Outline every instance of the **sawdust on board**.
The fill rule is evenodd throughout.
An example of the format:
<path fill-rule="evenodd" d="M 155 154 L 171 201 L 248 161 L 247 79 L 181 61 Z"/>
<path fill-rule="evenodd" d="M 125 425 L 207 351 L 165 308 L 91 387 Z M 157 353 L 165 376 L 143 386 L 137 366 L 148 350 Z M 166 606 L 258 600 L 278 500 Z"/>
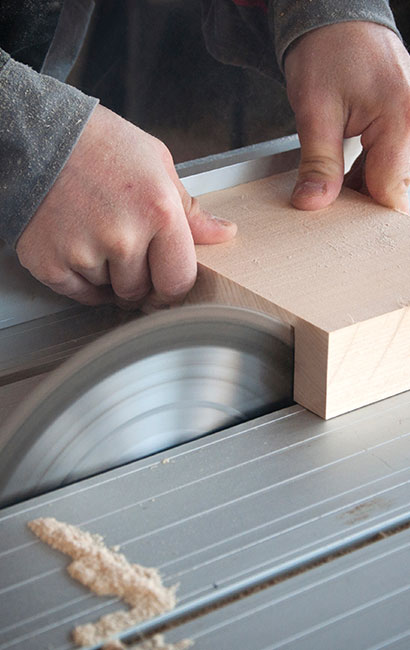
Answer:
<path fill-rule="evenodd" d="M 82 530 L 75 526 L 58 521 L 53 517 L 35 519 L 27 524 L 30 530 L 51 547 L 73 558 L 67 569 L 69 575 L 100 596 L 110 595 L 117 596 L 131 607 L 128 611 L 121 610 L 104 616 L 97 622 L 78 626 L 73 630 L 73 640 L 79 646 L 89 646 L 109 640 L 112 636 L 137 623 L 175 608 L 176 601 L 175 594 L 176 586 L 166 588 L 162 583 L 160 575 L 156 569 L 129 563 L 125 556 L 106 546 L 102 537 Z M 184 641 L 177 645 L 165 644 L 160 634 L 133 647 L 139 650 L 179 650 L 189 647 L 190 642 Z M 122 649 L 125 645 L 113 645 L 112 641 L 108 647 Z"/>

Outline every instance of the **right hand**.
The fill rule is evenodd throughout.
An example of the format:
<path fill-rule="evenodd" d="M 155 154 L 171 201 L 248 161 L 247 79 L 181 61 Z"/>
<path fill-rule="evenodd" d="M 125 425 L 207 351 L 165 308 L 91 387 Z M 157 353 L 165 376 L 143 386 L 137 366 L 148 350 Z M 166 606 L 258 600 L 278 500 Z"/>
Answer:
<path fill-rule="evenodd" d="M 201 210 L 198 201 L 188 195 L 177 175 L 170 152 L 163 143 L 101 106 L 97 106 L 61 173 L 18 240 L 16 249 L 20 262 L 38 279 L 56 292 L 85 304 L 94 305 L 106 302 L 116 302 L 121 305 L 138 305 L 147 300 L 151 308 L 180 301 L 192 287 L 196 278 L 197 267 L 194 244 L 215 244 L 229 240 L 237 234 L 235 224 L 216 218 Z"/>
<path fill-rule="evenodd" d="M 331 204 L 339 194 L 344 178 L 343 139 L 360 135 L 364 153 L 346 179 L 346 184 L 355 189 L 363 191 L 384 206 L 409 213 L 408 189 L 410 184 L 410 57 L 397 35 L 387 27 L 372 22 L 352 21 L 323 26 L 305 34 L 290 47 L 285 62 L 288 95 L 295 114 L 301 145 L 301 158 L 298 181 L 292 197 L 294 207 L 305 210 L 321 209 Z"/>

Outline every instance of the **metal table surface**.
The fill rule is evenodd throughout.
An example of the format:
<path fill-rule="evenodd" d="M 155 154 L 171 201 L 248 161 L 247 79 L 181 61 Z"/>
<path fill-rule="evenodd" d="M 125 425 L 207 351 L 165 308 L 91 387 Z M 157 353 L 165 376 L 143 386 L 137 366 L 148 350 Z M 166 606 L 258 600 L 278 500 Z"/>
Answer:
<path fill-rule="evenodd" d="M 410 393 L 403 394 L 327 422 L 297 406 L 215 434 L 3 510 L 0 519 L 0 649 L 70 649 L 69 633 L 74 625 L 91 621 L 119 607 L 115 600 L 95 597 L 65 574 L 67 559 L 33 538 L 25 523 L 39 516 L 52 516 L 104 535 L 107 546 L 119 544 L 130 561 L 158 567 L 167 585 L 179 583 L 179 603 L 175 611 L 161 617 L 154 623 L 169 622 L 249 588 L 304 568 L 309 583 L 309 565 L 372 539 L 376 534 L 410 522 Z M 406 591 L 395 599 L 400 630 L 410 618 Z M 227 636 L 220 648 L 255 648 L 246 644 L 239 646 Z M 410 576 L 399 572 L 397 576 L 410 588 Z M 282 620 L 283 632 L 290 635 L 293 628 Z M 229 617 L 229 608 L 223 607 L 217 617 Z M 215 647 L 200 639 L 196 648 Z M 153 621 L 134 629 L 152 630 Z M 376 548 L 381 542 L 374 542 L 368 549 Z M 361 639 L 360 626 L 354 633 Z M 240 606 L 247 607 L 247 597 Z"/>
<path fill-rule="evenodd" d="M 278 649 L 299 650 L 345 650 L 350 647 L 356 650 L 408 650 L 410 643 L 410 530 L 406 530 L 381 541 L 313 569 L 186 624 L 168 633 L 167 639 L 175 642 L 183 638 L 190 638 L 196 647 L 202 650 L 251 648 L 255 650 L 274 650 Z"/>

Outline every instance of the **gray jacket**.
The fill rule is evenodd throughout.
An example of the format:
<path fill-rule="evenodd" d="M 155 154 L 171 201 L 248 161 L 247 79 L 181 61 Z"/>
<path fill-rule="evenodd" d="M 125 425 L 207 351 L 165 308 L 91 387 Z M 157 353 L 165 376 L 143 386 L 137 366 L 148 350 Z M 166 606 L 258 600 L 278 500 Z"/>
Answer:
<path fill-rule="evenodd" d="M 89 17 L 84 9 L 92 0 L 65 0 L 65 3 L 46 0 L 0 0 L 0 44 L 5 43 L 13 56 L 0 49 L 0 238 L 15 247 L 20 235 L 60 173 L 97 103 L 97 99 L 89 97 L 55 77 L 64 78 L 83 38 Z M 212 55 L 225 62 L 254 68 L 280 79 L 284 54 L 291 43 L 305 33 L 316 28 L 333 23 L 358 20 L 376 22 L 398 32 L 387 0 L 225 0 L 201 0 L 203 9 L 203 30 L 207 46 Z M 53 77 L 34 70 L 16 59 L 30 44 L 30 32 L 36 29 L 45 34 L 38 57 L 43 57 L 50 43 L 45 68 Z M 73 29 L 73 43 L 69 50 L 58 48 L 58 36 L 68 23 L 63 20 L 78 11 Z M 20 16 L 26 31 L 16 33 L 17 44 L 10 35 L 7 19 L 18 4 Z"/>

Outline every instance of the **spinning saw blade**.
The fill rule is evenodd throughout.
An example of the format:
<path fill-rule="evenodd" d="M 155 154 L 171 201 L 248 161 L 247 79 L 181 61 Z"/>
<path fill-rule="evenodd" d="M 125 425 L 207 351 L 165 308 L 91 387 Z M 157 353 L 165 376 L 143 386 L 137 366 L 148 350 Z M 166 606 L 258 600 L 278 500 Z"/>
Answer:
<path fill-rule="evenodd" d="M 5 426 L 0 438 L 0 504 L 11 503 L 113 468 L 282 407 L 292 404 L 293 359 L 292 329 L 260 313 L 232 307 L 202 306 L 181 308 L 141 318 L 106 335 L 77 354 L 47 378 Z"/>

